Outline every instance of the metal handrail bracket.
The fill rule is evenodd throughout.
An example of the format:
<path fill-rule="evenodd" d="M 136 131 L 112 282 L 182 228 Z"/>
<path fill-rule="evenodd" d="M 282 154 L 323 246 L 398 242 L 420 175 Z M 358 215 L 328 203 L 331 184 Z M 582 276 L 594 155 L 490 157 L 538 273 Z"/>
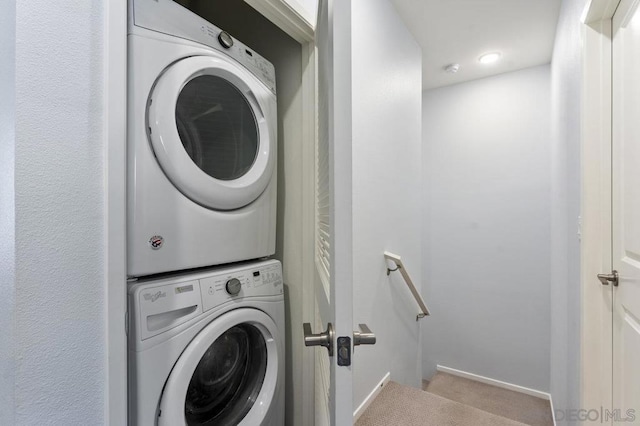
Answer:
<path fill-rule="evenodd" d="M 396 265 L 396 269 L 387 268 L 387 275 L 394 271 L 399 271 L 410 290 L 414 298 L 419 306 L 421 311 L 416 315 L 416 321 L 430 315 L 430 313 L 422 297 L 416 288 L 404 265 L 400 256 L 385 250 L 384 255 L 385 259 L 392 262 Z"/>

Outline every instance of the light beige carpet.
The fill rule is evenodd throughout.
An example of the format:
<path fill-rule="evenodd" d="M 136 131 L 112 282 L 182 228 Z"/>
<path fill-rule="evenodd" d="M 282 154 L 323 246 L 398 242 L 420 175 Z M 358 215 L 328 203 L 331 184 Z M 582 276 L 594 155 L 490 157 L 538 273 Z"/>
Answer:
<path fill-rule="evenodd" d="M 394 382 L 389 382 L 358 420 L 356 426 L 491 426 L 524 426 L 521 423 L 480 410 L 421 390 L 401 385 Z"/>
<path fill-rule="evenodd" d="M 485 384 L 445 373 L 438 372 L 431 380 L 425 390 L 429 392 L 460 403 L 532 426 L 553 426 L 553 420 L 549 401 L 535 397 Z"/>

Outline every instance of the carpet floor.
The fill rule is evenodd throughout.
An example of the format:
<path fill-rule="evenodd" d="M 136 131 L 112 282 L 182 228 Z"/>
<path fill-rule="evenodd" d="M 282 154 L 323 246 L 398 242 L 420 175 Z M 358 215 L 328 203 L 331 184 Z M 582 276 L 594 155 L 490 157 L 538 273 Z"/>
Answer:
<path fill-rule="evenodd" d="M 553 426 L 553 420 L 549 401 L 532 396 L 444 373 L 438 372 L 431 380 L 427 386 L 426 391 L 440 396 L 484 411 L 504 417 L 532 426 Z"/>
<path fill-rule="evenodd" d="M 531 426 L 552 426 L 553 423 L 549 401 L 451 375 L 444 373 L 438 373 L 429 381 L 423 381 L 423 390 L 407 387 L 394 382 L 389 382 L 356 422 L 356 426 Z"/>
<path fill-rule="evenodd" d="M 356 426 L 467 426 L 525 426 L 522 423 L 492 414 L 421 390 L 401 385 L 390 381 L 382 390 L 378 396 L 357 421 Z"/>

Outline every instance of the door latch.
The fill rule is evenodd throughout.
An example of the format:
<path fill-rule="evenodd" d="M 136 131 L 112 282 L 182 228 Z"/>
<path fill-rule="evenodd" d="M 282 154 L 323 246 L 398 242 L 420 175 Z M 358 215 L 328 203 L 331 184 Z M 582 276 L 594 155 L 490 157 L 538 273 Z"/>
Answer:
<path fill-rule="evenodd" d="M 335 333 L 332 323 L 327 323 L 327 330 L 318 334 L 313 334 L 310 323 L 303 323 L 304 340 L 305 346 L 322 346 L 327 348 L 329 356 L 331 357 L 334 355 L 333 344 Z"/>
<path fill-rule="evenodd" d="M 617 271 L 613 270 L 611 274 L 598 274 L 597 276 L 600 281 L 603 285 L 609 285 L 610 281 L 612 283 L 614 287 L 617 287 L 619 283 L 619 276 Z"/>
<path fill-rule="evenodd" d="M 338 366 L 347 366 L 351 365 L 351 338 L 347 336 L 341 336 L 337 338 L 338 360 Z M 355 346 L 364 345 L 372 345 L 376 343 L 376 335 L 370 330 L 366 324 L 359 324 L 360 331 L 353 331 L 353 346 L 355 352 Z"/>
<path fill-rule="evenodd" d="M 351 366 L 351 338 L 347 336 L 340 336 L 337 340 L 337 346 L 338 358 L 337 362 L 338 366 Z"/>

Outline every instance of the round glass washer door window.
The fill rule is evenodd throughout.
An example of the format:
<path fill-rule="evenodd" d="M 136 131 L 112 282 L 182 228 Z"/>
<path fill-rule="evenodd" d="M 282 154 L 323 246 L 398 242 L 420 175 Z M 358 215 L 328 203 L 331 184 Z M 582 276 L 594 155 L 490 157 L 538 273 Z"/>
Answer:
<path fill-rule="evenodd" d="M 170 66 L 160 75 L 150 94 L 147 109 L 148 133 L 153 151 L 162 170 L 175 187 L 194 202 L 206 207 L 219 210 L 231 210 L 243 207 L 254 201 L 265 189 L 269 183 L 274 169 L 276 150 L 276 137 L 275 96 L 250 73 L 216 52 L 209 56 L 193 56 L 178 61 Z"/>
<path fill-rule="evenodd" d="M 241 426 L 254 426 L 270 420 L 272 405 L 281 387 L 279 369 L 283 368 L 283 348 L 279 330 L 269 315 L 255 308 L 240 308 L 228 312 L 214 319 L 200 331 L 186 347 L 175 363 L 165 383 L 159 406 L 158 426 L 196 425 Z"/>
<path fill-rule="evenodd" d="M 264 381 L 267 363 L 266 343 L 261 333 L 255 326 L 248 324 L 240 324 L 231 328 L 215 340 L 207 350 L 193 373 L 187 392 L 185 403 L 185 418 L 188 426 L 211 425 L 238 425 L 254 405 Z"/>

